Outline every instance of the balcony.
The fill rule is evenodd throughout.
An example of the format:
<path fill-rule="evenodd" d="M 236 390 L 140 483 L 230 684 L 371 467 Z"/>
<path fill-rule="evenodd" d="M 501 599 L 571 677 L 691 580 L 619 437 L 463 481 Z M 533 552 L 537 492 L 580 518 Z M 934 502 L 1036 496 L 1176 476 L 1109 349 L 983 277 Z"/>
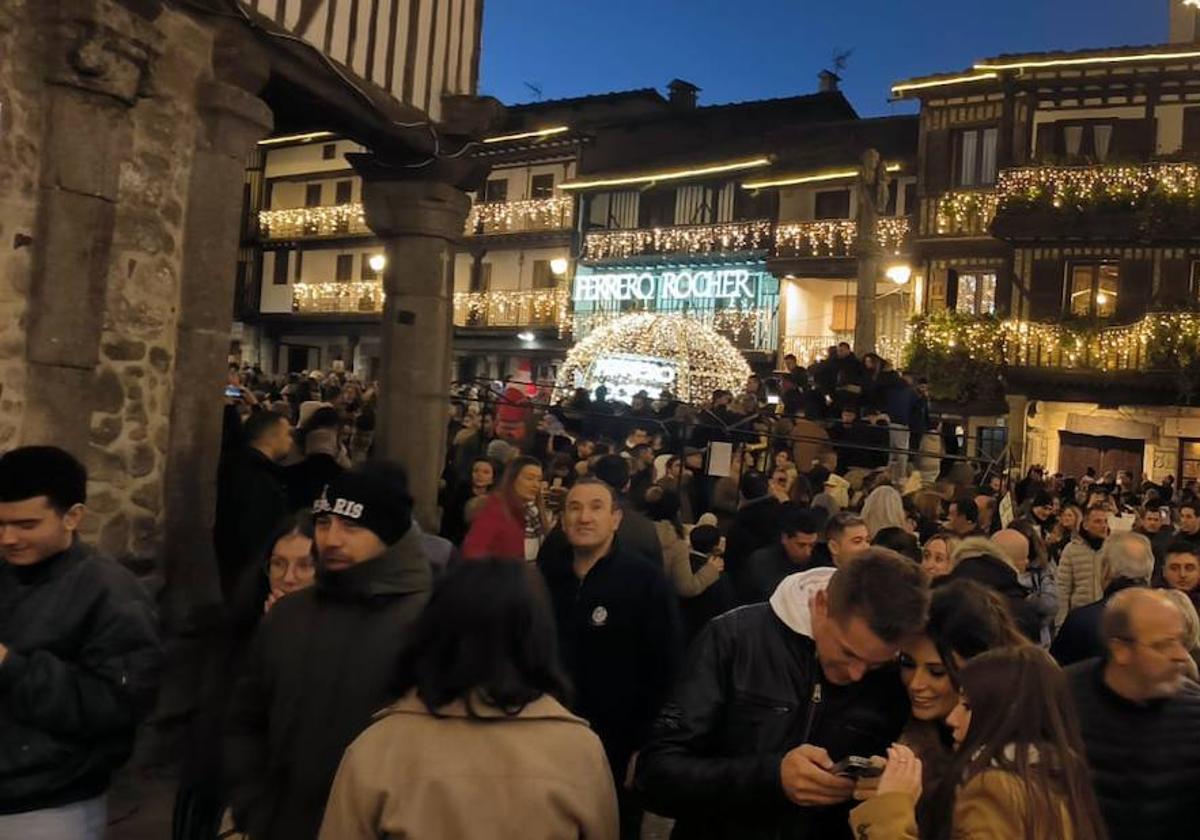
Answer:
<path fill-rule="evenodd" d="M 488 327 L 499 328 L 538 326 L 566 326 L 570 296 L 569 290 L 565 287 L 547 289 L 515 291 L 466 292 L 454 294 L 454 324 L 461 327 L 474 328 Z"/>
<path fill-rule="evenodd" d="M 997 191 L 991 189 L 958 190 L 944 194 L 935 200 L 934 231 L 937 236 L 954 237 L 990 237 L 990 227 L 997 211 L 998 201 Z"/>
<path fill-rule="evenodd" d="M 347 314 L 380 313 L 383 307 L 384 293 L 381 281 L 351 282 L 299 283 L 293 286 L 292 310 L 299 314 Z"/>
<path fill-rule="evenodd" d="M 1150 162 L 1137 164 L 1077 166 L 1032 166 L 1001 171 L 997 185 L 998 211 L 992 233 L 1001 239 L 1068 238 L 1077 239 L 1194 239 L 1200 236 L 1200 164 L 1172 162 Z"/>
<path fill-rule="evenodd" d="M 586 234 L 582 258 L 587 261 L 623 258 L 646 255 L 728 253 L 769 249 L 771 243 L 772 225 L 768 219 L 707 225 L 691 225 L 628 230 L 597 231 Z"/>
<path fill-rule="evenodd" d="M 259 231 L 262 239 L 270 241 L 367 235 L 373 234 L 365 222 L 362 205 L 357 203 L 350 204 L 258 211 Z"/>
<path fill-rule="evenodd" d="M 554 197 L 510 202 L 475 203 L 470 212 L 465 225 L 465 234 L 470 235 L 494 235 L 546 231 L 570 230 L 573 222 L 573 198 L 569 196 Z"/>
<path fill-rule="evenodd" d="M 796 356 L 799 364 L 803 366 L 808 366 L 827 357 L 828 348 L 844 341 L 853 344 L 854 332 L 843 332 L 818 335 L 786 335 L 782 338 L 780 350 L 782 355 L 792 354 Z M 903 355 L 906 340 L 904 336 L 892 335 L 879 335 L 876 339 L 876 353 L 898 366 Z"/>

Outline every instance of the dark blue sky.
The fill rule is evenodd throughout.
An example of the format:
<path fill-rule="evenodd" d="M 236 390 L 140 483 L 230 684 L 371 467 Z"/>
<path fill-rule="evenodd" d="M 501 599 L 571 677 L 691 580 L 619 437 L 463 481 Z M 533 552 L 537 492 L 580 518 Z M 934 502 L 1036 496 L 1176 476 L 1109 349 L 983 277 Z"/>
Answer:
<path fill-rule="evenodd" d="M 879 115 L 911 109 L 887 104 L 890 84 L 902 78 L 969 67 L 974 60 L 1002 53 L 1166 42 L 1168 0 L 1009 0 L 1000 3 L 975 0 L 826 0 L 486 0 L 480 91 L 510 104 L 538 98 L 524 83 L 540 86 L 545 100 L 640 87 L 662 87 L 676 76 L 701 86 L 701 104 L 795 95 L 815 90 L 817 72 L 828 65 L 835 50 L 852 50 L 842 87 L 862 115 Z"/>

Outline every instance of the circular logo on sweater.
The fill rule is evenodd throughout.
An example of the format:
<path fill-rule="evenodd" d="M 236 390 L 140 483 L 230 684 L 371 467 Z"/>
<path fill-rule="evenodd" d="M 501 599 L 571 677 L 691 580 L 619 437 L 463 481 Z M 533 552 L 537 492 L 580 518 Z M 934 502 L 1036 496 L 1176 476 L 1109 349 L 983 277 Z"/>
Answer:
<path fill-rule="evenodd" d="M 607 609 L 603 606 L 597 606 L 594 610 L 591 616 L 591 621 L 592 625 L 597 627 L 605 625 L 607 621 L 608 615 Z"/>

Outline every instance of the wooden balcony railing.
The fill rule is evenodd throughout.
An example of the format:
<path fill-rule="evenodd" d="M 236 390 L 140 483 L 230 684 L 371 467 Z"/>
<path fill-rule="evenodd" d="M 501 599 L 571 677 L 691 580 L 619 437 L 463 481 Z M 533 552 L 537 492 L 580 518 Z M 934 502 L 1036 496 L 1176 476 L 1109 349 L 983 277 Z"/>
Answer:
<path fill-rule="evenodd" d="M 260 211 L 258 217 L 260 235 L 265 240 L 288 240 L 306 238 L 347 236 L 352 235 L 370 235 L 372 232 L 365 222 L 362 205 L 358 203 L 349 204 Z"/>
<path fill-rule="evenodd" d="M 474 204 L 465 224 L 465 232 L 469 235 L 486 235 L 553 230 L 570 230 L 573 222 L 573 198 L 567 195 L 547 198 L 508 202 L 491 202 Z"/>
<path fill-rule="evenodd" d="M 1078 166 L 1035 166 L 1007 169 L 1000 173 L 996 190 L 1001 210 L 1037 206 L 1059 209 L 1067 208 L 1082 210 L 1107 205 L 1111 207 L 1133 208 L 1154 200 L 1186 204 L 1200 203 L 1200 165 L 1186 162 L 1148 162 L 1139 164 L 1121 164 Z"/>

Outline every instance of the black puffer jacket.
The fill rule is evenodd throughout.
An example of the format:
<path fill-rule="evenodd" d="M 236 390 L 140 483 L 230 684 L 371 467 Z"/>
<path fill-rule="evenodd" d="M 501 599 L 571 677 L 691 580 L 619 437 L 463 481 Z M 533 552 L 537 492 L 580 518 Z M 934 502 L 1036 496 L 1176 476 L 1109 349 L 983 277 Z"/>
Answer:
<path fill-rule="evenodd" d="M 637 784 L 652 811 L 677 818 L 673 840 L 837 840 L 851 837 L 847 815 L 851 804 L 826 808 L 801 808 L 787 800 L 780 785 L 780 765 L 787 751 L 806 743 L 824 747 L 835 761 L 850 755 L 882 755 L 900 733 L 909 715 L 909 702 L 895 669 L 871 671 L 861 683 L 836 687 L 824 681 L 812 639 L 790 630 L 766 603 L 739 608 L 711 621 L 694 643 L 680 681 L 658 719 L 651 742 L 643 750 L 637 763 Z"/>
<path fill-rule="evenodd" d="M 1070 666 L 1066 671 L 1074 698 L 1098 799 L 1109 830 L 1109 840 L 1171 840 L 1196 836 L 1197 814 L 1197 793 L 1200 789 L 1200 686 L 1189 681 L 1178 696 L 1145 704 L 1129 702 L 1104 685 L 1102 660 L 1092 659 Z"/>
<path fill-rule="evenodd" d="M 19 567 L 0 562 L 0 640 L 9 650 L 0 670 L 0 814 L 54 807 L 95 797 L 107 789 L 111 772 L 121 766 L 131 753 L 137 723 L 153 706 L 162 658 L 153 605 L 146 591 L 129 571 L 78 540 L 67 551 L 31 566 Z"/>
<path fill-rule="evenodd" d="M 302 840 L 316 836 L 332 781 L 344 750 L 370 722 L 371 715 L 391 700 L 397 658 L 412 624 L 428 600 L 432 578 L 419 529 L 414 527 L 382 556 L 337 572 L 318 572 L 316 585 L 281 599 L 264 619 L 253 641 L 246 666 L 231 699 L 224 744 L 224 760 L 229 798 L 238 826 L 256 840 Z"/>

